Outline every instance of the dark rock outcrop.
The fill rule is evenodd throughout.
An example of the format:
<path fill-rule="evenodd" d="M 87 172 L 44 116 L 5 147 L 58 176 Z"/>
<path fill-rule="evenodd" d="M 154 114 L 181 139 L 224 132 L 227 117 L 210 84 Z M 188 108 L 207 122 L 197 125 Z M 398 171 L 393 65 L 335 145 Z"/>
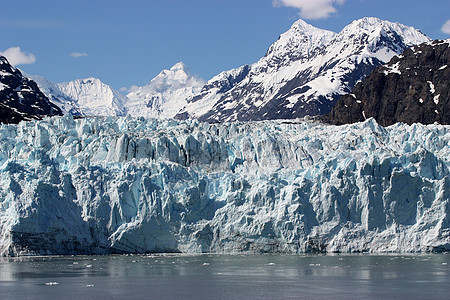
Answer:
<path fill-rule="evenodd" d="M 41 92 L 35 82 L 23 76 L 20 70 L 10 65 L 6 58 L 0 55 L 0 123 L 17 123 L 23 120 L 40 119 L 45 116 L 60 115 L 62 114 L 60 108 L 50 102 L 48 98 Z"/>
<path fill-rule="evenodd" d="M 338 125 L 363 121 L 368 118 L 373 117 L 380 125 L 388 126 L 397 122 L 431 124 L 431 123 L 450 124 L 450 40 L 437 40 L 430 43 L 425 43 L 405 50 L 403 54 L 392 58 L 388 64 L 378 67 L 365 79 L 356 85 L 352 93 L 342 96 L 329 114 L 321 118 L 327 122 Z"/>

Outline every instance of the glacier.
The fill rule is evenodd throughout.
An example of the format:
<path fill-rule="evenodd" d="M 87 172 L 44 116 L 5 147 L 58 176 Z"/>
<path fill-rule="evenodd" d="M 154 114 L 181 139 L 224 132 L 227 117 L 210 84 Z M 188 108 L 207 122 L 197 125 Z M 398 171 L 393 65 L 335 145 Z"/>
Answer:
<path fill-rule="evenodd" d="M 67 115 L 11 125 L 1 124 L 0 132 L 0 254 L 6 256 L 64 254 L 147 253 L 151 252 L 216 253 L 240 253 L 368 252 L 372 253 L 450 251 L 449 206 L 450 193 L 449 160 L 450 126 L 439 125 L 401 124 L 381 128 L 373 118 L 364 122 L 340 126 L 326 125 L 307 119 L 209 124 L 193 120 L 179 121 L 124 117 L 95 117 L 79 119 Z"/>

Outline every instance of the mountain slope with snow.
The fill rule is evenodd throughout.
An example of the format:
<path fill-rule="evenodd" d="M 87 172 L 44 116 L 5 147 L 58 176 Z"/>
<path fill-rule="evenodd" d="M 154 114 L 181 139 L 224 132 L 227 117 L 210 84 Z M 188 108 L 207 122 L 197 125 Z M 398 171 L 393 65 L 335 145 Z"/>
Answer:
<path fill-rule="evenodd" d="M 297 123 L 281 121 L 211 124 L 191 120 L 181 121 L 123 117 L 85 118 L 76 120 L 67 115 L 38 121 L 23 122 L 18 125 L 3 125 L 0 129 L 0 251 L 1 255 L 178 252 L 258 253 L 265 252 L 406 252 L 450 250 L 450 127 L 442 125 L 398 124 L 384 129 L 373 120 L 340 127 L 310 122 Z"/>
<path fill-rule="evenodd" d="M 322 117 L 322 119 L 337 125 L 363 121 L 367 118 L 374 117 L 382 126 L 388 126 L 400 122 L 411 124 L 414 123 L 431 124 L 436 122 L 440 124 L 450 125 L 450 40 L 442 41 L 437 40 L 432 42 L 419 45 L 405 50 L 402 55 L 394 57 L 388 64 L 378 67 L 367 77 L 355 87 L 351 94 L 347 94 L 340 98 L 336 105 L 329 114 Z"/>
<path fill-rule="evenodd" d="M 81 111 L 76 101 L 76 100 L 65 94 L 61 90 L 58 83 L 55 83 L 42 76 L 36 75 L 23 74 L 27 77 L 31 79 L 36 82 L 39 88 L 49 99 L 52 103 L 56 105 L 61 109 L 64 114 L 68 113 L 77 116 L 82 115 Z"/>
<path fill-rule="evenodd" d="M 0 55 L 0 123 L 17 123 L 23 120 L 41 119 L 46 116 L 57 115 L 61 115 L 62 113 L 58 107 L 50 102 L 48 98 L 44 95 L 33 80 L 31 80 L 24 76 L 20 70 L 9 64 L 8 60 L 4 57 Z"/>
<path fill-rule="evenodd" d="M 125 96 L 108 85 L 105 84 L 96 78 L 77 79 L 69 82 L 59 83 L 54 83 L 41 76 L 26 75 L 36 81 L 39 87 L 54 104 L 61 108 L 64 113 L 69 113 L 74 115 L 93 116 L 123 116 L 127 114 L 123 104 L 128 100 Z"/>
<path fill-rule="evenodd" d="M 64 94 L 75 100 L 83 115 L 92 116 L 122 116 L 126 114 L 126 109 L 124 108 L 124 104 L 127 100 L 127 98 L 119 92 L 95 78 L 86 78 L 58 84 L 58 86 L 62 92 Z"/>
<path fill-rule="evenodd" d="M 170 70 L 164 70 L 146 85 L 141 87 L 134 88 L 131 92 L 126 95 L 128 99 L 125 105 L 128 114 L 132 116 L 140 116 L 156 118 L 173 118 L 179 111 L 183 107 L 187 104 L 186 100 L 199 92 L 201 88 L 205 83 L 202 79 L 192 75 L 189 71 L 184 63 L 180 62 L 173 66 Z"/>
<path fill-rule="evenodd" d="M 204 86 L 199 94 L 190 99 L 188 105 L 177 115 L 179 119 L 194 118 L 208 122 L 244 120 L 279 119 L 302 117 L 308 115 L 319 115 L 329 112 L 339 97 L 352 89 L 356 83 L 369 74 L 372 69 L 389 61 L 393 56 L 401 53 L 408 47 L 431 40 L 414 28 L 374 18 L 363 18 L 348 25 L 338 34 L 316 28 L 299 20 L 271 46 L 264 57 L 254 64 L 222 73 L 212 79 Z"/>

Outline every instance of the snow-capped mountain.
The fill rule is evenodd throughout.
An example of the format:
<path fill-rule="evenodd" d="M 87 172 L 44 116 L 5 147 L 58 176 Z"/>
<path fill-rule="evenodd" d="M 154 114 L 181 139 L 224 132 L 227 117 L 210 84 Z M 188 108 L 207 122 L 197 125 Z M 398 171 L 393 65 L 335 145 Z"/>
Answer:
<path fill-rule="evenodd" d="M 180 108 L 184 107 L 187 103 L 186 99 L 190 98 L 197 93 L 198 93 L 205 83 L 202 79 L 191 74 L 184 63 L 180 62 L 173 66 L 170 70 L 164 70 L 146 85 L 141 87 L 134 88 L 127 96 L 128 99 L 125 105 L 128 114 L 132 116 L 140 116 L 158 118 L 173 118 L 179 112 Z"/>
<path fill-rule="evenodd" d="M 309 121 L 300 123 L 280 121 L 210 124 L 192 120 L 182 121 L 121 117 L 73 119 L 71 115 L 1 127 L 0 135 L 0 255 L 75 254 L 174 252 L 258 253 L 265 252 L 385 252 L 450 251 L 450 126 L 399 123 L 385 128 L 372 119 L 350 125 L 332 126 Z"/>
<path fill-rule="evenodd" d="M 39 87 L 53 103 L 60 107 L 64 113 L 69 113 L 74 115 L 95 116 L 122 116 L 127 114 L 123 104 L 128 100 L 125 96 L 108 85 L 95 78 L 78 79 L 69 82 L 59 83 L 54 83 L 41 76 L 26 75 L 36 81 Z"/>
<path fill-rule="evenodd" d="M 126 114 L 126 110 L 124 107 L 124 103 L 128 100 L 125 96 L 108 85 L 105 84 L 96 78 L 88 78 L 86 79 L 80 79 L 68 82 L 62 83 L 58 85 L 62 93 L 75 100 L 83 115 L 92 116 L 122 116 Z"/>
<path fill-rule="evenodd" d="M 419 31 L 411 27 L 375 18 L 363 18 L 348 25 L 338 34 L 313 27 L 302 20 L 298 21 L 271 46 L 264 57 L 254 64 L 222 73 L 208 81 L 199 94 L 190 99 L 188 104 L 176 117 L 181 119 L 194 118 L 210 122 L 225 121 L 294 118 L 309 115 L 319 115 L 329 112 L 339 97 L 352 89 L 356 83 L 369 74 L 372 69 L 389 61 L 393 56 L 401 53 L 408 47 L 431 40 Z"/>
<path fill-rule="evenodd" d="M 62 112 L 57 106 L 52 104 L 46 96 L 41 92 L 36 83 L 23 75 L 20 70 L 9 64 L 8 60 L 4 57 L 0 55 L 0 123 L 17 123 L 23 120 L 41 119 L 45 116 L 60 115 Z"/>
<path fill-rule="evenodd" d="M 410 124 L 414 123 L 431 124 L 436 123 L 450 125 L 450 40 L 441 41 L 437 40 L 432 42 L 422 44 L 405 50 L 402 55 L 393 57 L 389 63 L 378 67 L 361 82 L 357 84 L 352 93 L 342 96 L 329 114 L 322 117 L 323 120 L 339 125 L 363 121 L 368 118 L 372 117 L 376 119 L 378 123 L 384 126 L 389 126 L 401 121 Z"/>
<path fill-rule="evenodd" d="M 27 74 L 23 72 L 25 76 L 31 79 L 37 83 L 39 88 L 49 99 L 52 103 L 56 105 L 61 109 L 64 114 L 68 113 L 77 116 L 82 115 L 80 108 L 77 104 L 76 100 L 65 94 L 60 90 L 58 83 L 55 83 L 42 76 L 37 75 L 33 75 Z"/>

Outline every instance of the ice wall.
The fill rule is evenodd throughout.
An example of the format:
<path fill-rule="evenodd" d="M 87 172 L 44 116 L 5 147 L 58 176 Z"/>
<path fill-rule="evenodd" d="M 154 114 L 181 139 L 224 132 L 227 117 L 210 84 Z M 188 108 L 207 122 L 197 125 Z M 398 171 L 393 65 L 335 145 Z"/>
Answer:
<path fill-rule="evenodd" d="M 139 118 L 90 118 L 75 120 L 70 116 L 0 126 L 0 252 L 5 255 L 50 254 L 176 252 L 323 252 L 378 252 L 441 251 L 450 250 L 449 210 L 450 188 L 449 170 L 450 162 L 450 126 L 397 124 L 383 129 L 372 118 L 363 123 L 341 126 L 333 126 L 304 121 L 298 123 L 277 121 L 223 124 L 210 124 L 193 121 L 161 121 Z"/>

